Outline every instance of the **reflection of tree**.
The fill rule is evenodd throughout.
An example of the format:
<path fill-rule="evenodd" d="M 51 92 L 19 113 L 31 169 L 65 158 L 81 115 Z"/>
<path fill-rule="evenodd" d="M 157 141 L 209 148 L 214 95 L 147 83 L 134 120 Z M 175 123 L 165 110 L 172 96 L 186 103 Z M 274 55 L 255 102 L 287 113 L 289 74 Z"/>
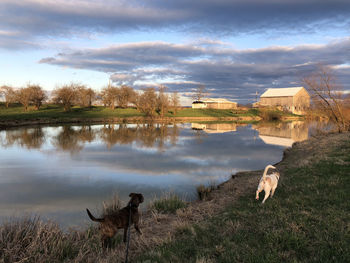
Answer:
<path fill-rule="evenodd" d="M 5 147 L 11 146 L 16 143 L 23 147 L 25 147 L 28 149 L 40 149 L 45 140 L 45 135 L 41 127 L 38 127 L 34 128 L 26 128 L 18 130 L 9 130 L 5 131 L 5 139 L 1 138 L 1 145 Z"/>
<path fill-rule="evenodd" d="M 105 125 L 98 130 L 88 125 L 78 127 L 66 126 L 61 127 L 59 133 L 51 138 L 51 144 L 59 150 L 68 151 L 72 153 L 76 153 L 82 150 L 84 143 L 89 143 L 95 140 L 97 135 L 106 144 L 108 149 L 112 148 L 115 144 L 130 144 L 136 141 L 140 147 L 157 147 L 161 152 L 165 147 L 167 142 L 168 142 L 175 146 L 179 135 L 179 129 L 175 123 L 174 125 L 145 123 L 136 125 L 120 124 L 116 125 L 116 124 Z M 21 146 L 29 149 L 36 148 L 40 148 L 47 138 L 42 128 L 38 127 L 36 128 L 29 128 L 17 130 L 12 130 L 4 131 L 4 136 L 0 136 L 0 145 L 4 147 L 10 146 L 16 143 Z"/>
<path fill-rule="evenodd" d="M 80 143 L 81 139 L 79 131 L 74 130 L 71 126 L 63 126 L 61 131 L 57 136 L 53 137 L 52 142 L 52 143 L 56 148 L 64 151 L 68 151 L 72 153 L 76 153 L 80 151 L 83 147 Z"/>
<path fill-rule="evenodd" d="M 126 124 L 114 125 L 108 125 L 103 127 L 100 131 L 100 138 L 106 143 L 108 150 L 112 147 L 117 144 L 129 144 L 135 141 L 138 142 L 141 147 L 152 147 L 157 146 L 158 150 L 163 150 L 165 146 L 165 143 L 169 140 L 172 144 L 176 143 L 179 132 L 177 126 L 175 125 L 171 127 L 165 124 L 158 124 L 146 123 L 131 127 Z"/>
<path fill-rule="evenodd" d="M 110 124 L 112 125 L 105 125 L 100 131 L 100 137 L 107 145 L 108 150 L 116 144 L 127 144 L 132 142 L 136 139 L 137 135 L 137 128 L 128 128 L 126 124 L 122 124 L 118 125 Z M 118 128 L 115 127 L 117 126 Z"/>
<path fill-rule="evenodd" d="M 82 126 L 78 129 L 77 134 L 78 137 L 81 142 L 91 142 L 95 139 L 96 135 L 93 129 L 89 125 L 87 126 Z"/>
<path fill-rule="evenodd" d="M 178 128 L 176 123 L 174 123 L 172 128 L 171 131 L 170 137 L 170 141 L 172 145 L 176 145 L 178 138 L 180 131 L 179 133 L 179 128 Z"/>
<path fill-rule="evenodd" d="M 195 132 L 195 137 L 196 141 L 200 144 L 203 142 L 203 138 L 207 137 L 207 136 L 203 130 L 199 129 L 193 129 Z"/>
<path fill-rule="evenodd" d="M 153 124 L 144 124 L 138 128 L 138 139 L 141 143 L 142 146 L 149 147 L 153 147 L 156 141 L 158 136 L 156 132 L 156 130 Z"/>

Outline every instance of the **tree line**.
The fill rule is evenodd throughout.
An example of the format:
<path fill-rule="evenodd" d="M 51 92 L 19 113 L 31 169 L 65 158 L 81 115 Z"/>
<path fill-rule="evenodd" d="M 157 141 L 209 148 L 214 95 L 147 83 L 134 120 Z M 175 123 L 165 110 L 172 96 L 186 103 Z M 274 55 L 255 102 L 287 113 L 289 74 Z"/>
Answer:
<path fill-rule="evenodd" d="M 64 108 L 64 111 L 70 111 L 73 106 L 92 107 L 93 103 L 99 101 L 106 107 L 112 109 L 133 107 L 151 117 L 158 113 L 162 118 L 171 109 L 176 116 L 177 110 L 180 105 L 179 97 L 177 92 L 167 93 L 167 87 L 163 86 L 159 86 L 157 90 L 154 88 L 147 88 L 141 91 L 136 91 L 131 87 L 124 85 L 118 87 L 109 85 L 98 92 L 81 84 L 71 83 L 57 88 L 53 90 L 50 100 L 43 88 L 39 85 L 28 84 L 26 87 L 18 89 L 8 86 L 4 86 L 0 87 L 0 94 L 4 99 L 6 108 L 15 103 L 19 103 L 23 105 L 25 111 L 28 110 L 29 105 L 33 105 L 37 111 L 44 103 L 49 102 L 60 105 Z"/>

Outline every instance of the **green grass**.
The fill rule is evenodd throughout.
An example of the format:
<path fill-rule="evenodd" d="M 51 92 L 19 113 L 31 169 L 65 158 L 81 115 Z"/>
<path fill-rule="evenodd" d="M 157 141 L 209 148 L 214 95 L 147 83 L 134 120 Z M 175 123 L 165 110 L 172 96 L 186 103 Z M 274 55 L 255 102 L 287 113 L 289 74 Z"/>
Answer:
<path fill-rule="evenodd" d="M 174 213 L 179 209 L 184 208 L 187 206 L 186 202 L 174 194 L 170 193 L 168 194 L 167 194 L 163 197 L 159 199 L 154 200 L 150 205 L 150 209 L 162 213 Z"/>
<path fill-rule="evenodd" d="M 97 107 L 89 108 L 73 107 L 71 111 L 65 113 L 62 107 L 55 105 L 45 105 L 38 111 L 31 108 L 26 113 L 21 105 L 12 106 L 6 109 L 3 105 L 0 105 L 0 120 L 22 120 L 45 119 L 59 119 L 82 118 L 103 118 L 122 117 L 122 118 L 139 116 L 143 116 L 145 115 L 133 108 L 111 110 L 111 109 L 99 106 Z"/>
<path fill-rule="evenodd" d="M 166 262 L 192 262 L 200 261 L 205 262 L 350 262 L 350 204 L 349 200 L 350 186 L 350 142 L 347 141 L 329 157 L 338 157 L 334 159 L 329 159 L 307 167 L 288 169 L 283 176 L 274 198 L 270 199 L 264 205 L 254 200 L 254 193 L 243 197 L 237 202 L 226 208 L 224 212 L 199 225 L 195 225 L 178 231 L 175 240 L 145 253 L 135 261 Z"/>
<path fill-rule="evenodd" d="M 122 109 L 118 108 L 113 110 L 102 106 L 94 106 L 91 108 L 85 108 L 77 106 L 73 107 L 70 111 L 65 112 L 62 106 L 50 104 L 44 105 L 39 110 L 35 110 L 33 107 L 29 107 L 29 111 L 25 112 L 23 107 L 19 104 L 14 104 L 7 108 L 6 109 L 4 103 L 0 103 L 0 121 L 13 120 L 19 121 L 22 120 L 55 120 L 84 119 L 90 119 L 117 118 L 140 117 L 145 117 L 145 114 L 133 108 Z M 214 109 L 200 109 L 184 108 L 179 110 L 175 116 L 171 110 L 164 116 L 169 117 L 200 117 L 207 118 L 212 117 L 216 118 L 231 117 L 253 117 L 260 116 L 267 119 L 277 117 L 279 119 L 283 116 L 296 116 L 290 114 L 278 111 L 262 111 L 255 109 L 244 110 L 236 109 L 228 109 L 224 110 Z M 157 113 L 154 117 L 158 118 L 160 117 Z"/>
<path fill-rule="evenodd" d="M 70 118 L 101 118 L 120 117 L 124 118 L 129 117 L 134 117 L 145 116 L 144 114 L 132 108 L 112 110 L 108 108 L 100 106 L 95 106 L 92 108 L 84 108 L 76 106 L 71 109 L 72 110 L 64 113 L 63 107 L 56 105 L 43 105 L 41 109 L 37 111 L 33 107 L 29 107 L 29 111 L 25 112 L 23 107 L 19 105 L 13 105 L 9 108 L 5 108 L 4 104 L 0 104 L 0 120 L 10 120 L 53 119 L 61 118 L 65 119 Z M 205 109 L 196 109 L 186 108 L 178 111 L 175 117 L 226 117 L 249 116 L 256 116 L 256 112 L 253 110 L 246 111 L 236 110 L 227 110 Z M 170 110 L 166 116 L 169 117 L 173 117 L 175 116 Z M 155 117 L 160 117 L 156 113 Z"/>

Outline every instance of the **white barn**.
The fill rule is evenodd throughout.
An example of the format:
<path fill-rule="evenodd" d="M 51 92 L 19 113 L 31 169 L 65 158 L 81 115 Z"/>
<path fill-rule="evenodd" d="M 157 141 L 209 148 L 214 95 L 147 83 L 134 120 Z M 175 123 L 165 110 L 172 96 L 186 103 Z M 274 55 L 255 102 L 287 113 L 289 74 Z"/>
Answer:
<path fill-rule="evenodd" d="M 266 90 L 260 97 L 260 101 L 254 104 L 253 106 L 260 107 L 269 106 L 275 107 L 279 107 L 283 110 L 291 112 L 295 114 L 304 114 L 306 110 L 310 107 L 310 96 L 304 87 L 292 87 L 290 88 L 275 88 L 277 89 L 271 88 Z"/>
<path fill-rule="evenodd" d="M 233 102 L 223 98 L 208 98 L 208 99 L 197 101 L 192 102 L 192 108 L 197 109 L 203 108 L 214 109 L 236 109 L 237 107 L 237 103 L 235 102 Z"/>

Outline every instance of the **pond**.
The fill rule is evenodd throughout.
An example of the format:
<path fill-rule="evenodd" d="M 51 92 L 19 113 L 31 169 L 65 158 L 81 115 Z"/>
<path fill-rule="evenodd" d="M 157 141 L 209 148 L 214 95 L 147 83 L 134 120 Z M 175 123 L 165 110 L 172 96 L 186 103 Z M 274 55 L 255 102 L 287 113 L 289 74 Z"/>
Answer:
<path fill-rule="evenodd" d="M 284 149 L 294 142 L 307 139 L 308 135 L 308 125 L 302 122 L 274 123 L 274 124 L 201 123 L 171 124 L 126 124 L 79 126 L 75 125 L 26 127 L 0 131 L 0 223 L 12 217 L 27 215 L 38 215 L 45 220 L 53 220 L 63 227 L 81 226 L 89 222 L 84 208 L 89 208 L 96 214 L 103 201 L 110 199 L 114 194 L 118 194 L 125 203 L 130 192 L 140 192 L 144 194 L 146 202 L 141 207 L 145 210 L 149 201 L 170 191 L 188 200 L 196 199 L 195 189 L 199 184 L 221 183 L 238 171 L 262 169 L 268 164 L 273 164 L 281 160 Z"/>

